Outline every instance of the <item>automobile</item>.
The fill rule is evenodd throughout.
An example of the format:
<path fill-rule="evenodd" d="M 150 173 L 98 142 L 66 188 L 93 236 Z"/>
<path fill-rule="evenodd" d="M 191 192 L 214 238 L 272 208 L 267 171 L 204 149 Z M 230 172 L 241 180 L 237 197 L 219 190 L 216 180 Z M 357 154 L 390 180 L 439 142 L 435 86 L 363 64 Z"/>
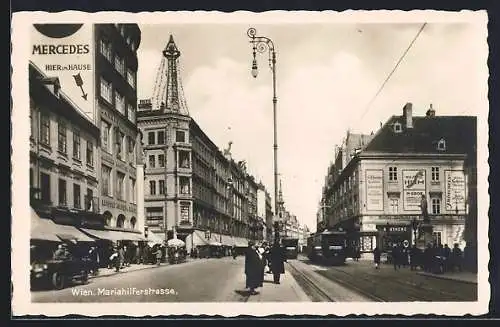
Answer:
<path fill-rule="evenodd" d="M 92 267 L 91 260 L 87 258 L 73 258 L 65 260 L 56 260 L 52 259 L 44 262 L 32 262 L 30 278 L 32 286 L 39 285 L 48 285 L 58 290 L 63 289 L 71 283 L 75 281 L 79 281 L 83 283 L 87 283 L 89 274 L 90 274 Z"/>

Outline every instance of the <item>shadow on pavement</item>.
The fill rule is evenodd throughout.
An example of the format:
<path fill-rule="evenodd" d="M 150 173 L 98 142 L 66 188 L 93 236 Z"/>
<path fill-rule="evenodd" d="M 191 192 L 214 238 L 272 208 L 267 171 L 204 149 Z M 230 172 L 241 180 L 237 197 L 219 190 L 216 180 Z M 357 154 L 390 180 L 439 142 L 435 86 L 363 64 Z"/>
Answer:
<path fill-rule="evenodd" d="M 234 292 L 241 296 L 247 297 L 248 296 L 259 294 L 260 293 L 256 291 L 253 293 L 247 290 L 235 290 Z"/>

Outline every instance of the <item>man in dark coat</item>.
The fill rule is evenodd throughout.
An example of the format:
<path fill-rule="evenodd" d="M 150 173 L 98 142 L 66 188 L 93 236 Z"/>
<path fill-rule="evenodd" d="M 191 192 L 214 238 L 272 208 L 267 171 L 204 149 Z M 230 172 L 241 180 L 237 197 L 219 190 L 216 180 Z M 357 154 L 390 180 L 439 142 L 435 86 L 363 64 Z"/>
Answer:
<path fill-rule="evenodd" d="M 374 258 L 375 268 L 378 269 L 379 269 L 379 267 L 381 259 L 381 252 L 379 248 L 377 247 L 373 250 Z"/>
<path fill-rule="evenodd" d="M 261 285 L 261 274 L 260 272 L 262 267 L 262 263 L 256 250 L 253 242 L 249 242 L 249 244 L 245 252 L 245 267 L 246 283 L 246 287 L 252 295 L 257 294 L 254 289 Z"/>
<path fill-rule="evenodd" d="M 280 246 L 280 244 L 276 242 L 273 246 L 270 251 L 271 270 L 273 274 L 274 283 L 276 284 L 280 284 L 280 275 L 285 273 L 284 264 L 285 261 L 286 263 L 286 258 L 284 248 Z"/>

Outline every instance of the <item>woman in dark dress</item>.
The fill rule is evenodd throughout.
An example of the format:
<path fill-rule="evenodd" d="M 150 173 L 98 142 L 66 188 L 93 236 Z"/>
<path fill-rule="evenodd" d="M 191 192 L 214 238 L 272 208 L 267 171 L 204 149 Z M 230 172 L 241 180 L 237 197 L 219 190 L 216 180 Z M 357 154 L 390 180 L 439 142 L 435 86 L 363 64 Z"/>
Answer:
<path fill-rule="evenodd" d="M 261 285 L 261 274 L 260 272 L 262 265 L 261 261 L 258 255 L 254 246 L 253 242 L 249 242 L 249 245 L 245 252 L 245 266 L 246 284 L 246 288 L 249 290 L 250 294 L 256 294 L 255 289 Z"/>

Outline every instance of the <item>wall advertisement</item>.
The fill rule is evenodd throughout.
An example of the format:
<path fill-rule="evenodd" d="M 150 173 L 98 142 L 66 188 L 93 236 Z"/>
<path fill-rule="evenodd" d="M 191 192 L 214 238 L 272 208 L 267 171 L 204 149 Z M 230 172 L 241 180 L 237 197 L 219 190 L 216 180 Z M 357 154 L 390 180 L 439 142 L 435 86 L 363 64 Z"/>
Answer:
<path fill-rule="evenodd" d="M 43 75 L 48 78 L 58 78 L 61 88 L 60 90 L 80 112 L 95 124 L 94 97 L 94 53 L 95 49 L 94 45 L 93 24 L 35 24 L 31 26 L 30 54 L 31 52 L 30 60 Z"/>
<path fill-rule="evenodd" d="M 384 204 L 383 181 L 383 170 L 365 170 L 366 180 L 366 207 L 368 211 L 384 211 Z"/>
<path fill-rule="evenodd" d="M 444 199 L 445 205 L 446 210 L 455 212 L 458 211 L 463 213 L 466 208 L 466 179 L 464 171 L 458 170 L 445 170 L 445 195 Z"/>
<path fill-rule="evenodd" d="M 404 211 L 421 211 L 420 204 L 421 206 L 421 197 L 426 194 L 426 173 L 425 169 L 416 169 L 412 170 L 402 170 L 403 182 L 403 207 Z"/>

